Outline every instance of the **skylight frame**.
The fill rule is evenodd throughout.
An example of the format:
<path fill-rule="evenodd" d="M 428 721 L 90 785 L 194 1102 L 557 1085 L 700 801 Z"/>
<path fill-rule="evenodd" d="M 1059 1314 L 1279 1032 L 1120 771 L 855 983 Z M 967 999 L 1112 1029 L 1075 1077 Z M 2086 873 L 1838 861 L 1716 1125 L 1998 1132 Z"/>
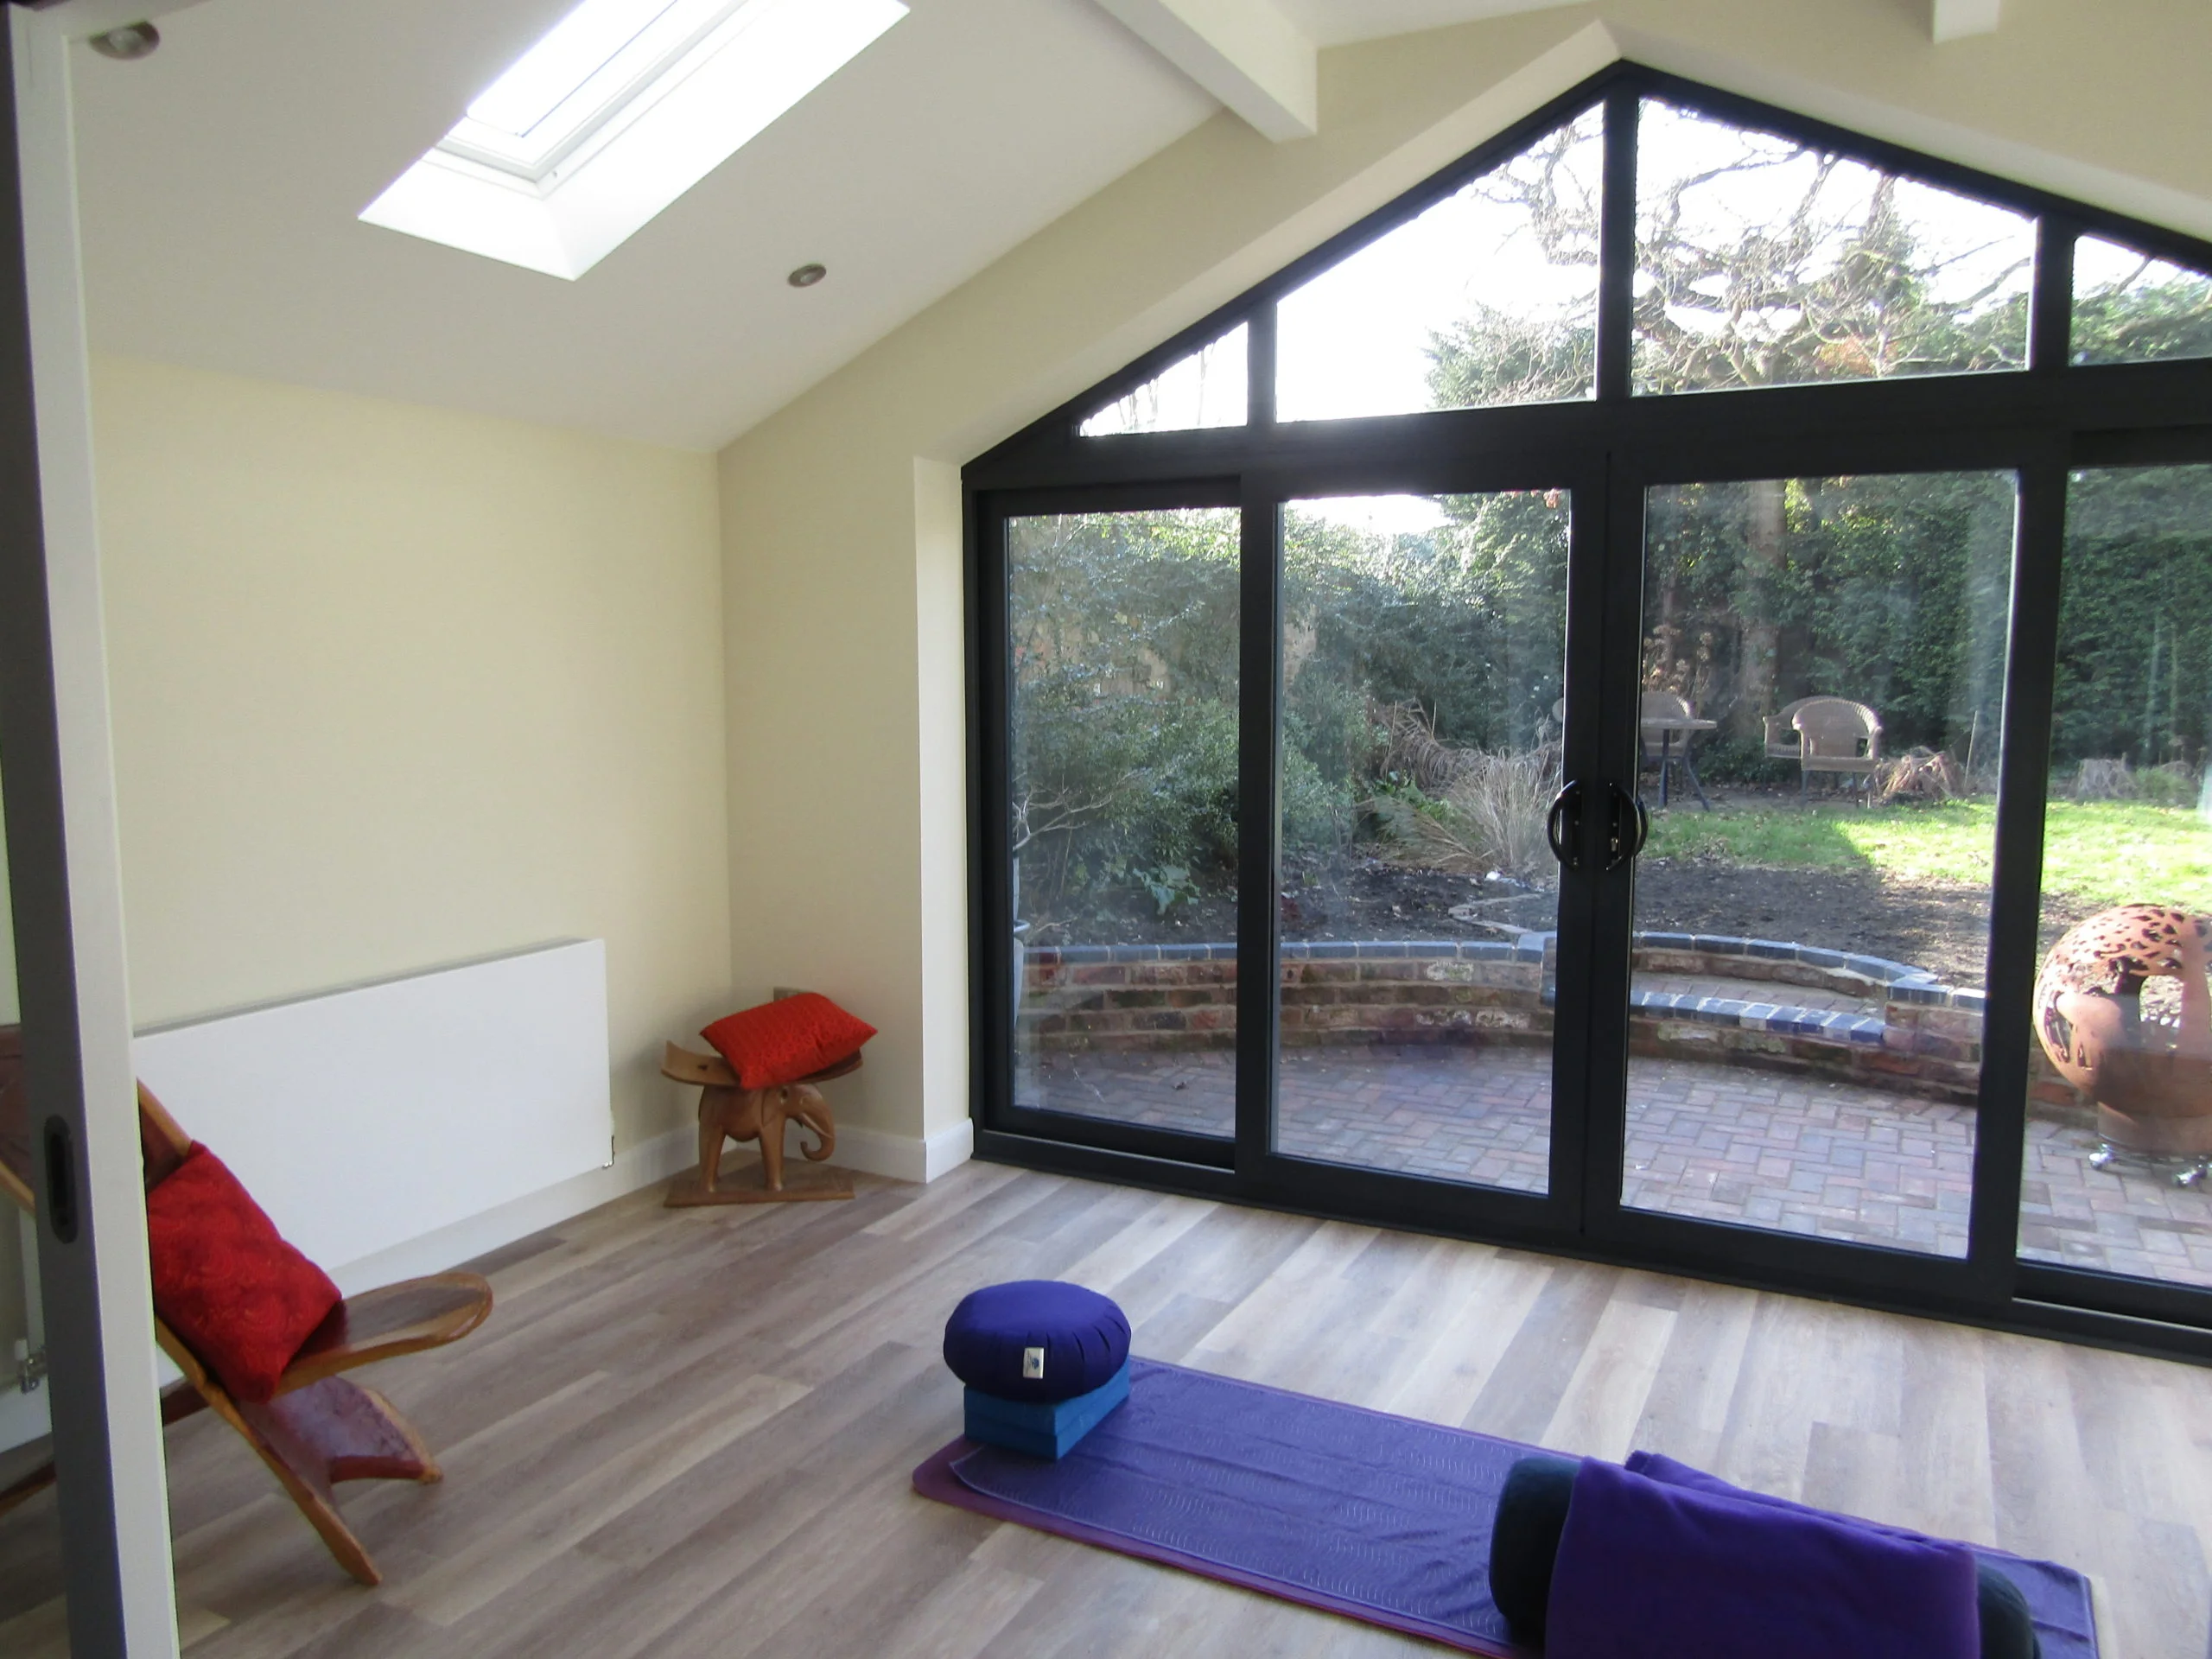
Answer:
<path fill-rule="evenodd" d="M 476 107 L 499 89 L 499 82 L 481 94 L 435 147 L 438 151 L 541 186 L 581 150 L 612 137 L 668 93 L 707 56 L 743 33 L 747 22 L 758 20 L 762 8 L 753 0 L 667 0 L 626 41 L 521 133 L 513 133 L 475 115 Z M 711 39 L 728 27 L 730 32 L 722 41 Z"/>
<path fill-rule="evenodd" d="M 450 130 L 359 214 L 361 220 L 564 279 L 575 280 L 909 14 L 906 0 L 645 0 L 637 27 L 517 135 L 467 111 Z M 474 112 L 530 60 L 528 54 L 470 103 Z M 531 49 L 534 53 L 579 15 L 574 10 Z"/>

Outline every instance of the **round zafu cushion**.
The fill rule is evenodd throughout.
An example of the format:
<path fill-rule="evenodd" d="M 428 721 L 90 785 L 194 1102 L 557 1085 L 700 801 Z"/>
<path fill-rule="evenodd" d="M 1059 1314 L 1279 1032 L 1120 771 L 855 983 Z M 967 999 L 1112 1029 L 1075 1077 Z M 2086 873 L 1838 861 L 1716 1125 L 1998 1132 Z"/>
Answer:
<path fill-rule="evenodd" d="M 1110 1299 L 1079 1286 L 1056 1281 L 1025 1281 L 988 1287 L 968 1294 L 957 1306 L 946 1324 L 943 1353 L 947 1364 L 963 1382 L 985 1393 L 1009 1400 L 1047 1404 L 1070 1399 L 1103 1386 L 1128 1360 L 1131 1330 L 1121 1309 Z"/>

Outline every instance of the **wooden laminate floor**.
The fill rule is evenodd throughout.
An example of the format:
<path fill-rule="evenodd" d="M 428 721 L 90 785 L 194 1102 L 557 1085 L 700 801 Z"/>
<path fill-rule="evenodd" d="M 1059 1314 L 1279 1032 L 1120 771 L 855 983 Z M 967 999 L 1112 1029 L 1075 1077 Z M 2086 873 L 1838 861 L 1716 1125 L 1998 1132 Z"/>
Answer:
<path fill-rule="evenodd" d="M 1769 1491 L 2078 1565 L 2094 1579 L 2107 1659 L 2204 1659 L 2212 1592 L 2212 1370 L 1520 1253 L 1268 1213 L 974 1164 L 925 1189 L 868 1179 L 852 1204 L 664 1211 L 648 1192 L 489 1257 L 499 1305 L 487 1328 L 454 1349 L 387 1363 L 370 1379 L 415 1419 L 444 1459 L 442 1485 L 341 1487 L 341 1503 L 388 1576 L 375 1592 L 346 1580 L 239 1441 L 205 1415 L 168 1432 L 179 1603 L 193 1658 L 619 1659 L 1077 1659 L 1077 1656 L 1369 1656 L 1437 1649 L 923 1501 L 908 1488 L 910 1468 L 958 1431 L 960 1392 L 937 1355 L 943 1317 L 968 1288 L 1008 1277 L 1070 1277 L 1116 1296 L 1147 1356 L 1589 1454 L 1651 1446 Z M 51 1496 L 0 1517 L 0 1655 L 58 1651 Z"/>

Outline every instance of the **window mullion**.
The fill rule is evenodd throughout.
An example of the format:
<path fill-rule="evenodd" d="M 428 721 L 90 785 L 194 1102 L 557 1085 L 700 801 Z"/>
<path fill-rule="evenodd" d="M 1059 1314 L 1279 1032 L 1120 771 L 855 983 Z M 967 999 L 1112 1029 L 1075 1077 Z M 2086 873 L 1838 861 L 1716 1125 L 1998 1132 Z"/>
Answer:
<path fill-rule="evenodd" d="M 1247 346 L 1248 383 L 1247 425 L 1253 428 L 1272 427 L 1276 420 L 1277 346 L 1277 305 L 1271 298 L 1255 306 L 1247 320 Z"/>
<path fill-rule="evenodd" d="M 2017 1249 L 2033 1030 L 2030 998 L 2042 953 L 2037 944 L 2045 813 L 2050 764 L 2068 483 L 2063 440 L 2054 437 L 2021 473 L 2007 645 L 1999 800 L 1992 875 L 1993 905 L 1987 960 L 1982 1068 L 1977 1106 L 1969 1259 L 1975 1278 L 1993 1301 L 2010 1298 Z"/>
<path fill-rule="evenodd" d="M 1281 483 L 1269 474 L 1246 474 L 1242 484 L 1239 628 L 1239 779 L 1236 1122 L 1236 1172 L 1247 1181 L 1256 1178 L 1272 1151 L 1274 1139 L 1276 1034 L 1279 1014 L 1277 960 L 1280 924 L 1281 846 L 1278 785 L 1281 743 Z"/>
<path fill-rule="evenodd" d="M 2051 372 L 2063 370 L 2069 363 L 2075 243 L 2079 227 L 2062 217 L 2046 213 L 2039 220 L 2030 322 L 2029 366 L 2032 372 Z"/>
<path fill-rule="evenodd" d="M 1620 401 L 1630 397 L 1636 230 L 1637 134 L 1640 96 L 1633 84 L 1616 85 L 1607 95 L 1603 200 L 1600 218 L 1599 305 L 1596 346 L 1596 393 L 1601 401 Z"/>

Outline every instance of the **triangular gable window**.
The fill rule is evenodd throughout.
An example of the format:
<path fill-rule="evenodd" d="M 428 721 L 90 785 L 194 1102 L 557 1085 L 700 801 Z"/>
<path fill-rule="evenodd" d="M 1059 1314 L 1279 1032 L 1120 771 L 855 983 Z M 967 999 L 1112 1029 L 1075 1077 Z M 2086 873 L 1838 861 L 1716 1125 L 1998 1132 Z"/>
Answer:
<path fill-rule="evenodd" d="M 1634 389 L 1656 393 L 2022 369 L 2025 364 L 2037 226 L 2028 216 L 1853 161 L 1791 137 L 1747 128 L 1645 99 L 1639 116 Z"/>
<path fill-rule="evenodd" d="M 1583 399 L 1593 395 L 1598 301 L 1598 230 L 1603 179 L 1604 113 L 1599 105 L 1287 294 L 1279 302 L 1278 415 L 1286 422 Z"/>
<path fill-rule="evenodd" d="M 1185 357 L 1083 420 L 1078 431 L 1084 437 L 1238 426 L 1246 423 L 1248 398 L 1247 327 L 1241 324 L 1228 334 Z"/>
<path fill-rule="evenodd" d="M 1252 289 L 1206 328 L 1228 331 L 1160 369 L 1163 347 L 1007 442 L 1007 451 L 1106 437 L 1232 428 L 1261 442 L 1277 426 L 1549 407 L 1527 428 L 1457 418 L 1468 436 L 1533 440 L 1581 429 L 1573 406 L 1707 391 L 1936 381 L 2040 369 L 2212 358 L 2212 248 L 2164 232 L 2142 232 L 2099 209 L 1718 94 L 1636 67 L 1594 80 Z M 2071 293 L 2038 293 L 2038 261 L 2057 219 L 2075 239 Z M 1245 452 L 1213 437 L 1167 475 L 1194 476 Z M 1288 438 L 1298 457 L 1322 454 L 1335 436 L 1310 430 Z M 1259 376 L 1260 401 L 1248 408 L 1248 376 Z M 1607 205 L 1609 191 L 1625 186 L 1635 200 Z M 2030 340 L 2034 315 L 2050 327 Z"/>
<path fill-rule="evenodd" d="M 2072 360 L 2081 364 L 2111 364 L 2212 356 L 2212 277 L 2108 239 L 2083 236 L 2075 245 Z"/>

